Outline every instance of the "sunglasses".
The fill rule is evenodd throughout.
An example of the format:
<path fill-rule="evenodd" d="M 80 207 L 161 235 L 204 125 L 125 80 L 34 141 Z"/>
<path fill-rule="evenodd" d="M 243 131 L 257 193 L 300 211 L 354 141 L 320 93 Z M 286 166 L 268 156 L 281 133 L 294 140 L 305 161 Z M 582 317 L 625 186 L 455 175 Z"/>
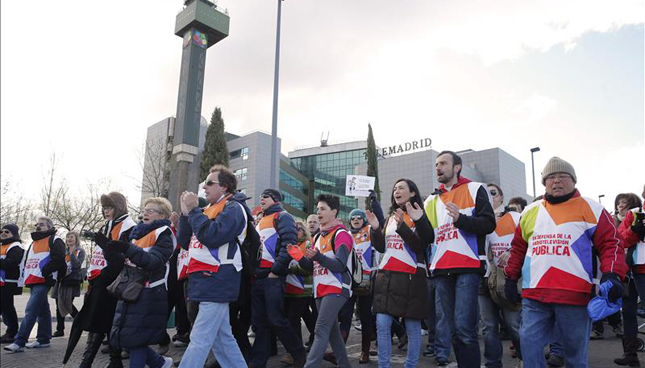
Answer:
<path fill-rule="evenodd" d="M 209 186 L 209 187 L 215 184 L 220 184 L 218 183 L 220 182 L 216 181 L 209 180 L 204 183 L 205 186 Z"/>
<path fill-rule="evenodd" d="M 364 219 L 360 216 L 355 216 L 351 217 L 352 222 L 354 220 L 360 220 Z"/>
<path fill-rule="evenodd" d="M 498 194 L 498 192 L 493 190 L 494 191 L 490 191 L 491 195 L 493 196 L 497 196 Z"/>
<path fill-rule="evenodd" d="M 268 199 L 272 197 L 268 195 L 267 195 L 261 195 L 260 197 L 264 199 Z"/>
<path fill-rule="evenodd" d="M 110 210 L 114 209 L 114 207 L 110 206 L 106 206 L 102 207 L 102 209 L 103 211 Z"/>
<path fill-rule="evenodd" d="M 47 224 L 45 223 L 37 223 L 33 226 L 38 227 L 47 227 Z"/>
<path fill-rule="evenodd" d="M 2 230 L 1 233 L 4 234 L 11 234 L 11 232 L 7 230 Z"/>

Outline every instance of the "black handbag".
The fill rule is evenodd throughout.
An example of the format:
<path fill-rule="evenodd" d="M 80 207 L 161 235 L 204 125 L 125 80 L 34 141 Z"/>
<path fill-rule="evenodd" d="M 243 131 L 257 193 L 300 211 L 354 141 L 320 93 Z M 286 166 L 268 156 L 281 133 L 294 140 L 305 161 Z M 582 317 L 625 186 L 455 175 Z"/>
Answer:
<path fill-rule="evenodd" d="M 125 264 L 122 270 L 117 277 L 107 288 L 108 291 L 119 299 L 124 301 L 133 303 L 137 301 L 149 278 L 149 273 L 137 267 Z"/>

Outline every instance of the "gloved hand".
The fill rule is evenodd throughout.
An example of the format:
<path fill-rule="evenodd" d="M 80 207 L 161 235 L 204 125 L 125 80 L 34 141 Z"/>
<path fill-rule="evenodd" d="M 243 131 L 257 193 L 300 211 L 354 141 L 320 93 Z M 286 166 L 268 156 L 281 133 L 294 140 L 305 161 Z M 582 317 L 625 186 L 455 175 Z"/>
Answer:
<path fill-rule="evenodd" d="M 608 298 L 610 302 L 614 302 L 620 298 L 624 295 L 624 287 L 622 284 L 618 275 L 614 273 L 604 273 L 601 278 L 600 285 L 607 281 L 611 282 L 612 286 L 608 294 Z"/>
<path fill-rule="evenodd" d="M 644 225 L 645 218 L 645 214 L 643 213 L 635 213 L 634 220 L 631 226 L 631 230 L 639 236 L 639 239 L 643 239 L 644 236 L 645 238 L 645 223 Z"/>
<path fill-rule="evenodd" d="M 369 197 L 370 203 L 371 203 L 377 200 L 377 195 L 375 191 L 373 190 L 369 190 L 369 194 L 368 199 Z"/>
<path fill-rule="evenodd" d="M 96 232 L 94 236 L 94 242 L 103 250 L 105 250 L 109 240 L 105 235 L 100 232 Z"/>
<path fill-rule="evenodd" d="M 120 241 L 109 241 L 107 244 L 107 249 L 115 252 L 124 253 L 127 251 L 130 245 L 129 243 Z"/>
<path fill-rule="evenodd" d="M 302 251 L 298 246 L 294 245 L 287 245 L 287 250 L 289 254 L 294 260 L 299 261 L 304 257 L 304 253 Z"/>
<path fill-rule="evenodd" d="M 515 304 L 519 304 L 521 301 L 521 297 L 519 293 L 518 294 L 517 285 L 518 281 L 516 280 L 510 279 L 506 279 L 505 286 L 504 290 L 506 299 L 510 302 Z"/>

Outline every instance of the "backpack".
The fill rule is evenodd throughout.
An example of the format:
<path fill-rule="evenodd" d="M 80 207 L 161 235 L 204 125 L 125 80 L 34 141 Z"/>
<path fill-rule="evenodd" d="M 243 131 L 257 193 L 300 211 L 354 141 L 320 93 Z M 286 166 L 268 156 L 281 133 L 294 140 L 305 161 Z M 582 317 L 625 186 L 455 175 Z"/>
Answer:
<path fill-rule="evenodd" d="M 363 275 L 362 264 L 357 254 L 354 246 L 353 245 L 349 256 L 351 259 L 351 270 L 347 270 L 350 274 L 351 278 L 351 289 L 353 290 L 357 288 L 361 284 L 363 280 Z M 332 249 L 336 252 L 335 243 L 335 238 L 339 230 L 336 230 L 331 240 L 332 244 Z M 321 235 L 319 232 L 314 238 L 314 246 Z"/>
<path fill-rule="evenodd" d="M 241 244 L 238 243 L 242 254 L 243 272 L 248 271 L 252 276 L 256 270 L 259 267 L 262 255 L 261 250 L 261 240 L 251 216 L 247 214 L 247 233 L 244 240 Z M 274 228 L 277 230 L 276 222 L 280 212 L 270 215 L 274 217 Z"/>

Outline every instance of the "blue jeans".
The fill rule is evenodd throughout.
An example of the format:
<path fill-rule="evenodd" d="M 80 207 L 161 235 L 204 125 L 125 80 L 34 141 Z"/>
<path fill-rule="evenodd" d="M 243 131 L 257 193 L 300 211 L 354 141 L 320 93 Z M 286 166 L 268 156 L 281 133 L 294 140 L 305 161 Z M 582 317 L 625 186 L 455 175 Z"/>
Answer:
<path fill-rule="evenodd" d="M 428 328 L 428 343 L 434 350 L 438 358 L 449 359 L 451 352 L 450 338 L 451 340 L 450 328 L 444 312 L 438 302 L 438 298 L 436 298 L 436 283 L 434 279 L 430 279 L 428 282 L 429 307 L 430 311 L 429 316 L 426 320 L 426 324 Z"/>
<path fill-rule="evenodd" d="M 567 331 L 559 334 L 563 345 L 565 364 L 567 368 L 588 368 L 588 345 L 591 323 L 586 306 L 579 306 L 543 303 L 535 300 L 524 298 L 522 302 L 522 321 L 520 329 L 520 336 L 523 361 L 526 368 L 538 367 L 542 368 L 546 364 L 543 350 L 545 345 L 558 336 L 556 330 Z"/>
<path fill-rule="evenodd" d="M 204 302 L 199 302 L 199 312 L 193 326 L 190 336 L 190 344 L 183 355 L 179 368 L 202 368 L 208 356 L 209 350 L 212 350 L 218 362 L 222 368 L 233 368 L 246 367 L 247 365 L 236 341 L 232 333 L 229 316 L 229 303 Z"/>
<path fill-rule="evenodd" d="M 562 341 L 561 332 L 559 326 L 556 325 L 554 329 L 552 338 L 551 338 L 549 343 L 550 347 L 550 355 L 554 355 L 560 357 L 564 357 L 564 347 Z"/>
<path fill-rule="evenodd" d="M 392 351 L 391 328 L 394 317 L 387 314 L 378 313 L 376 317 L 378 348 L 378 368 L 391 368 L 391 355 Z M 407 318 L 406 317 L 405 322 L 406 331 L 408 336 L 408 349 L 404 368 L 416 368 L 418 364 L 421 351 L 421 321 Z"/>
<path fill-rule="evenodd" d="M 508 309 L 502 308 L 496 304 L 489 295 L 478 295 L 479 304 L 482 320 L 484 322 L 483 331 L 485 365 L 489 368 L 502 368 L 503 347 L 499 334 L 500 320 L 499 316 L 501 312 L 511 338 L 515 347 L 516 352 L 521 353 L 521 347 L 519 339 L 520 310 L 514 311 Z M 521 354 L 517 355 L 521 360 Z"/>
<path fill-rule="evenodd" d="M 445 276 L 439 275 L 434 277 L 438 302 L 446 316 L 450 327 L 453 347 L 458 365 L 463 368 L 479 368 L 481 360 L 477 333 L 478 325 L 478 290 L 482 278 L 480 274 L 472 273 L 464 273 Z"/>
<path fill-rule="evenodd" d="M 147 365 L 151 368 L 157 368 L 162 367 L 165 362 L 163 357 L 158 354 L 148 346 L 132 348 L 129 349 L 129 359 L 130 361 L 129 368 L 143 368 Z"/>
<path fill-rule="evenodd" d="M 24 348 L 35 323 L 38 322 L 37 341 L 41 343 L 49 343 L 52 335 L 52 328 L 51 313 L 48 301 L 48 294 L 50 287 L 44 284 L 41 284 L 31 287 L 31 294 L 26 306 L 25 315 L 15 339 L 14 343 Z"/>

